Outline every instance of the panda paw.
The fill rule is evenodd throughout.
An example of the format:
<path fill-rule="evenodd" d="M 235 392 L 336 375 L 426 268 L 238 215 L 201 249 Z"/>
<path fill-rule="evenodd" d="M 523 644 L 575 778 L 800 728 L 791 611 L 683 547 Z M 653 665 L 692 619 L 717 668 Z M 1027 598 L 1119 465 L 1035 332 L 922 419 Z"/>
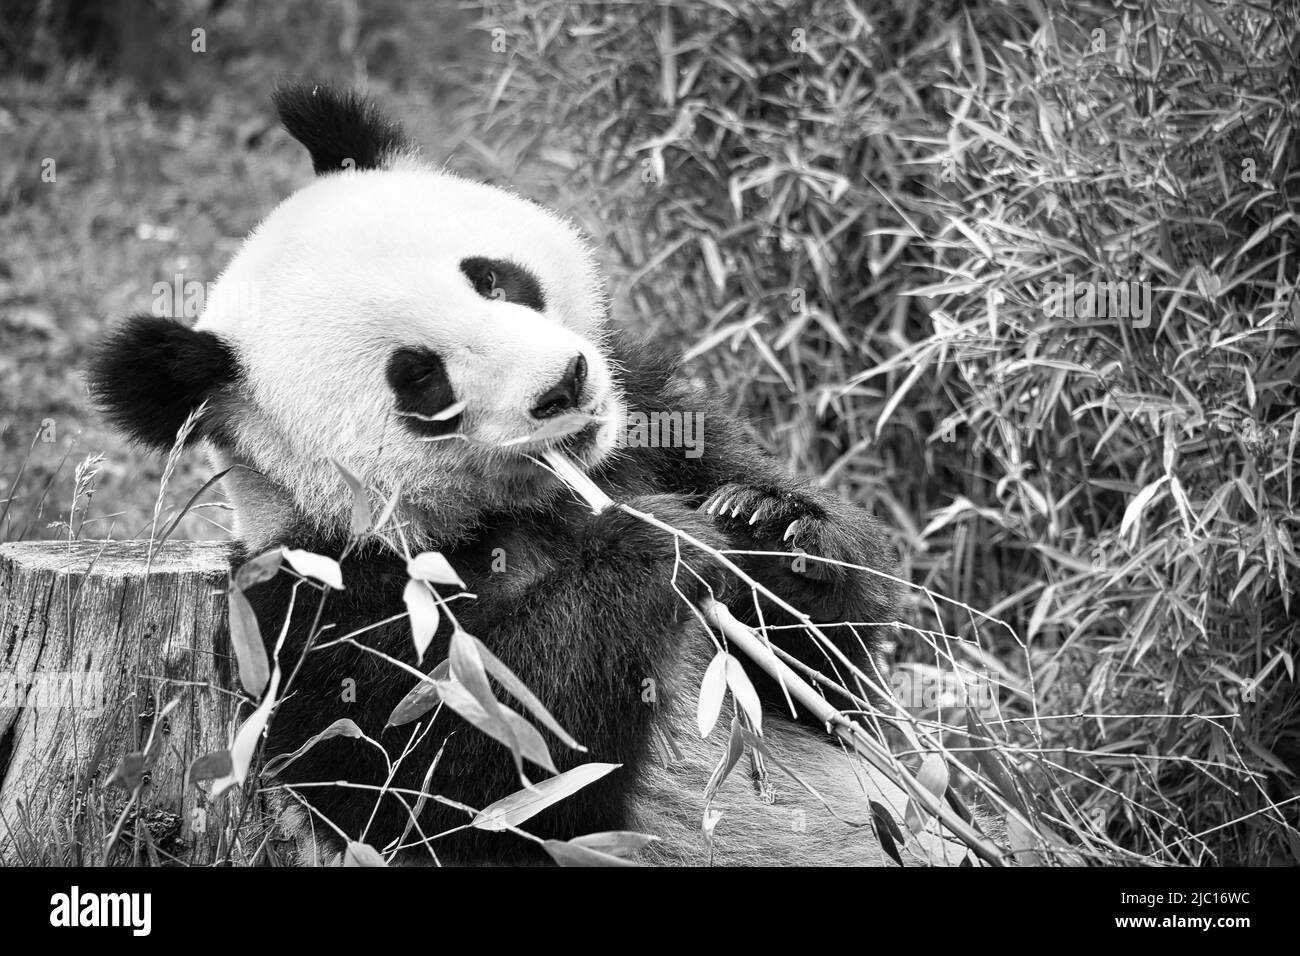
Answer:
<path fill-rule="evenodd" d="M 683 496 L 672 494 L 654 494 L 635 497 L 626 502 L 629 507 L 689 535 L 704 546 L 703 550 L 683 541 L 679 541 L 669 532 L 646 523 L 640 518 L 616 508 L 608 508 L 592 519 L 600 537 L 606 554 L 617 552 L 633 563 L 656 563 L 675 571 L 683 561 L 692 568 L 692 572 L 678 575 L 679 580 L 689 581 L 689 590 L 701 583 L 718 596 L 728 590 L 731 574 L 711 557 L 709 549 L 722 551 L 732 546 L 729 538 L 706 517 L 698 513 Z"/>
<path fill-rule="evenodd" d="M 747 549 L 793 553 L 788 570 L 816 581 L 838 582 L 845 578 L 848 569 L 820 561 L 801 559 L 802 554 L 851 563 L 862 559 L 852 535 L 823 506 L 808 495 L 786 489 L 734 483 L 718 488 L 700 506 L 701 511 L 711 515 L 718 527 Z"/>

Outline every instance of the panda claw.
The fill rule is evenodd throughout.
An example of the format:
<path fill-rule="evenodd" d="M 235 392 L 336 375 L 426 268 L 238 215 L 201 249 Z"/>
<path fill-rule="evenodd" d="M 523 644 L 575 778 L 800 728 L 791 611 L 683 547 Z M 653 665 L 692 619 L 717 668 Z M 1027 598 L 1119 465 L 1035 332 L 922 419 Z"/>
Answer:
<path fill-rule="evenodd" d="M 760 514 L 762 510 L 761 505 L 760 508 L 756 509 L 753 514 L 749 520 L 748 525 L 752 526 L 758 522 L 760 518 Z"/>
<path fill-rule="evenodd" d="M 796 519 L 790 523 L 782 537 L 782 541 L 789 540 L 794 534 L 799 523 L 799 519 Z"/>

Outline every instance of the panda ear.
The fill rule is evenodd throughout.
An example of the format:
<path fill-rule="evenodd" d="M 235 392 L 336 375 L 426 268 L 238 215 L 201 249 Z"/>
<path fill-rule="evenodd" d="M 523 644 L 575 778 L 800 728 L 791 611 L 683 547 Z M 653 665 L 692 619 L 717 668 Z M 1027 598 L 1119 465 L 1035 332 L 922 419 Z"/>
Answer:
<path fill-rule="evenodd" d="M 232 348 L 213 333 L 195 330 L 172 319 L 138 315 L 128 319 L 98 344 L 88 366 L 88 382 L 92 397 L 112 423 L 136 441 L 159 448 L 171 448 L 183 424 L 199 405 L 236 380 L 240 371 Z M 202 437 L 215 437 L 221 426 L 209 411 L 189 435 L 186 442 Z"/>
<path fill-rule="evenodd" d="M 321 175 L 346 169 L 375 169 L 387 166 L 395 154 L 418 152 L 400 126 L 384 116 L 370 100 L 353 91 L 337 89 L 328 85 L 305 83 L 286 83 L 277 87 L 271 96 L 280 119 L 286 130 L 309 150 L 316 174 Z"/>

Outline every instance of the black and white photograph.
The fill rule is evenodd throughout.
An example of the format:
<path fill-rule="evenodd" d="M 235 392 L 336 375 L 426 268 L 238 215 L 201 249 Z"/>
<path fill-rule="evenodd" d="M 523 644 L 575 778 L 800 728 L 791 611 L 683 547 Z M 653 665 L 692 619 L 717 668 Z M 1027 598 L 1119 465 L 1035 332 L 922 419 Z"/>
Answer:
<path fill-rule="evenodd" d="M 619 886 L 533 881 L 537 867 L 768 870 L 746 899 L 784 893 L 782 870 L 855 870 L 824 884 L 991 898 L 1001 874 L 936 876 L 938 868 L 1031 872 L 1039 893 L 1106 871 L 1070 931 L 1104 938 L 1161 927 L 1208 933 L 1221 945 L 1253 927 L 1247 873 L 1300 865 L 1300 553 L 1300 4 L 1290 0 L 607 0 L 101 0 L 2 0 L 0 57 L 0 868 L 41 891 L 24 921 L 123 941 L 190 917 L 158 895 L 213 871 L 250 870 L 246 893 L 347 893 L 327 868 L 398 868 L 385 893 L 457 884 L 410 869 L 488 867 L 475 886 L 545 887 L 576 914 Z M 688 884 L 647 874 L 633 884 L 661 896 Z"/>

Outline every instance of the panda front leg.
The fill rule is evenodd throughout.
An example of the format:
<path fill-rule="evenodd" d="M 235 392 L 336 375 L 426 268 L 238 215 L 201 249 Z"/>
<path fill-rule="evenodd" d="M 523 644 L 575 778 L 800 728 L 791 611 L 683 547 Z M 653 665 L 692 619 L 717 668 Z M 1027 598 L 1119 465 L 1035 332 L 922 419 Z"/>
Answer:
<path fill-rule="evenodd" d="M 735 561 L 759 584 L 810 618 L 853 664 L 878 680 L 872 661 L 884 633 L 897 616 L 896 551 L 882 527 L 869 512 L 806 480 L 791 475 L 759 447 L 740 422 L 715 407 L 705 409 L 707 420 L 704 454 L 681 470 L 682 480 L 694 493 L 700 509 L 732 542 L 732 550 L 775 554 L 738 556 Z M 749 626 L 778 625 L 769 635 L 784 650 L 847 687 L 855 688 L 847 668 L 808 631 L 791 627 L 797 620 L 760 592 L 750 596 L 732 589 L 731 611 Z M 773 681 L 763 689 L 770 700 L 785 699 Z"/>
<path fill-rule="evenodd" d="M 896 586 L 889 576 L 895 569 L 889 542 L 867 511 L 786 475 L 774 481 L 732 482 L 714 490 L 699 507 L 731 539 L 735 550 L 778 554 L 738 556 L 737 561 L 754 580 L 819 625 L 821 631 L 851 663 L 878 684 L 882 677 L 873 662 L 882 634 L 895 618 Z M 732 612 L 750 626 L 775 625 L 782 628 L 769 633 L 772 640 L 801 661 L 851 689 L 874 696 L 854 680 L 851 669 L 806 629 L 791 627 L 797 619 L 761 592 L 732 599 Z M 760 690 L 772 702 L 785 699 L 775 682 L 763 681 Z"/>
<path fill-rule="evenodd" d="M 518 555 L 519 574 L 528 577 L 522 591 L 514 574 L 480 574 L 467 581 L 478 598 L 461 613 L 462 624 L 473 633 L 541 699 L 556 720 L 588 750 L 584 755 L 553 746 L 552 754 L 561 771 L 586 761 L 622 763 L 623 769 L 574 794 L 529 823 L 530 832 L 563 839 L 595 830 L 625 828 L 628 796 L 643 764 L 653 755 L 654 724 L 686 675 L 692 637 L 708 641 L 693 624 L 692 606 L 711 592 L 721 594 L 729 574 L 709 556 L 616 507 L 577 521 L 560 513 L 518 530 L 518 541 L 546 543 L 546 554 Z M 473 783 L 461 780 L 457 798 L 486 804 L 519 786 L 493 743 L 472 732 L 447 740 L 446 766 L 494 767 L 491 781 L 481 772 Z M 726 538 L 681 495 L 658 494 L 631 498 L 627 505 L 684 531 L 713 549 L 728 547 Z M 645 699 L 646 680 L 653 681 L 655 701 Z M 467 794 L 466 786 L 482 790 Z"/>
<path fill-rule="evenodd" d="M 891 543 L 869 513 L 803 481 L 788 476 L 726 483 L 709 494 L 700 507 L 732 540 L 737 550 L 780 552 L 780 557 L 749 556 L 745 563 L 758 579 L 817 622 L 879 622 L 884 615 L 892 615 L 895 587 L 888 577 L 895 570 Z M 856 565 L 883 573 L 878 575 L 845 565 Z"/>

